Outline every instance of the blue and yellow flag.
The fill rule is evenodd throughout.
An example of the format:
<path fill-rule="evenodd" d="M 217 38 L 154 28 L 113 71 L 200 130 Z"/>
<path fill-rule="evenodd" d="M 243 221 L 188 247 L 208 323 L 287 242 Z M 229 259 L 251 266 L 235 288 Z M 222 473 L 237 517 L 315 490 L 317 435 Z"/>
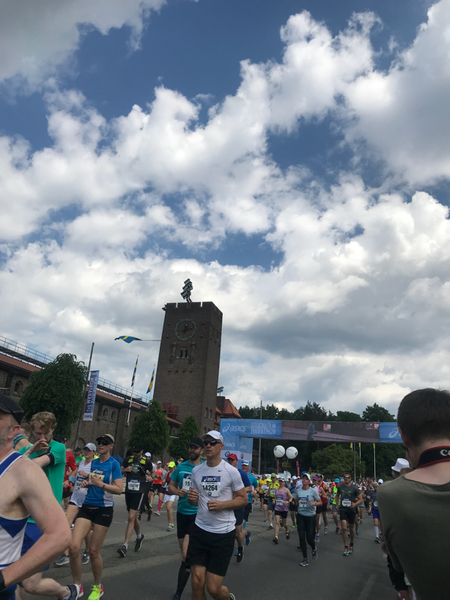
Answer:
<path fill-rule="evenodd" d="M 130 336 L 120 336 L 114 339 L 117 340 L 122 340 L 128 344 L 134 341 L 143 341 L 139 338 Z"/>
<path fill-rule="evenodd" d="M 134 386 L 135 378 L 138 362 L 139 355 L 136 360 L 136 362 L 132 378 L 131 387 L 133 387 Z"/>
<path fill-rule="evenodd" d="M 154 379 L 155 370 L 154 369 L 151 378 L 146 394 L 150 392 L 152 390 Z"/>

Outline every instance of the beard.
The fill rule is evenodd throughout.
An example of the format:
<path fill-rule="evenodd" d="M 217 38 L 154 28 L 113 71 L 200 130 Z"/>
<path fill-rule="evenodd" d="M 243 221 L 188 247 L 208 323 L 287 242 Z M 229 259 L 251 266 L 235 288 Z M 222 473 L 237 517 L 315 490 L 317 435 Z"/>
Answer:
<path fill-rule="evenodd" d="M 13 428 L 13 425 L 8 426 L 10 427 L 5 427 L 1 429 L 0 430 L 0 451 L 4 449 L 8 444 L 9 443 L 11 443 L 11 440 L 8 440 L 10 434 Z"/>

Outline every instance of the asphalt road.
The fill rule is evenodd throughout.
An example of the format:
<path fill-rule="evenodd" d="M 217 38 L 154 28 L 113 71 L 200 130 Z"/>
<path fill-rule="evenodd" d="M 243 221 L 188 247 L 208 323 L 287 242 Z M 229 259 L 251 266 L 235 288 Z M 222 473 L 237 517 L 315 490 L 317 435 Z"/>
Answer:
<path fill-rule="evenodd" d="M 334 522 L 327 536 L 322 533 L 318 546 L 319 556 L 313 563 L 309 554 L 309 567 L 300 568 L 301 552 L 297 550 L 298 540 L 296 530 L 291 530 L 291 539 L 287 540 L 280 534 L 280 542 L 277 546 L 272 543 L 273 531 L 267 531 L 267 523 L 263 523 L 263 513 L 257 509 L 250 515 L 249 528 L 252 532 L 252 543 L 245 551 L 244 559 L 239 566 L 232 560 L 224 582 L 235 595 L 237 600 L 275 600 L 300 595 L 304 592 L 316 600 L 394 600 L 397 594 L 390 584 L 385 557 L 375 542 L 372 518 L 365 516 L 355 543 L 355 553 L 351 556 L 344 558 L 342 538 L 334 533 Z M 154 515 L 150 523 L 143 521 L 142 528 L 145 538 L 143 546 L 139 553 L 133 552 L 134 540 L 125 559 L 121 559 L 116 551 L 123 541 L 126 521 L 126 511 L 123 495 L 117 499 L 114 520 L 103 547 L 104 571 L 103 582 L 106 600 L 140 600 L 144 597 L 149 597 L 153 600 L 170 600 L 175 591 L 179 564 L 179 553 L 176 532 L 167 533 L 167 519 L 164 508 L 160 518 Z M 64 583 L 71 583 L 69 566 L 57 568 L 52 566 L 46 575 Z M 93 581 L 90 565 L 83 566 L 83 581 L 86 600 Z M 183 600 L 191 600 L 190 581 L 183 595 Z M 23 593 L 24 600 L 31 600 L 32 596 Z"/>

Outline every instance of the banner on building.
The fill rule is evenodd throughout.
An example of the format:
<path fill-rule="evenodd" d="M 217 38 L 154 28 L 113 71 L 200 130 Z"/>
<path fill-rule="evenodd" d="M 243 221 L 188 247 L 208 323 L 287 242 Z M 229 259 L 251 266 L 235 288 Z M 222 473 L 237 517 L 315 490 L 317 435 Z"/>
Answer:
<path fill-rule="evenodd" d="M 220 431 L 224 437 L 227 436 L 250 437 L 255 438 L 282 438 L 282 421 L 278 420 L 267 420 L 263 419 L 259 420 L 255 419 L 221 419 L 220 427 Z"/>
<path fill-rule="evenodd" d="M 238 467 L 241 468 L 242 461 L 246 460 L 252 463 L 253 439 L 244 437 L 224 435 L 224 447 L 221 453 L 221 457 L 226 461 L 230 453 L 231 454 L 235 454 L 238 458 Z"/>
<path fill-rule="evenodd" d="M 379 442 L 399 443 L 403 443 L 399 432 L 398 427 L 396 422 L 381 422 L 380 425 L 380 436 Z"/>
<path fill-rule="evenodd" d="M 95 404 L 96 394 L 99 377 L 99 370 L 95 371 L 91 371 L 90 378 L 89 386 L 87 394 L 84 414 L 83 421 L 92 421 L 93 417 Z"/>

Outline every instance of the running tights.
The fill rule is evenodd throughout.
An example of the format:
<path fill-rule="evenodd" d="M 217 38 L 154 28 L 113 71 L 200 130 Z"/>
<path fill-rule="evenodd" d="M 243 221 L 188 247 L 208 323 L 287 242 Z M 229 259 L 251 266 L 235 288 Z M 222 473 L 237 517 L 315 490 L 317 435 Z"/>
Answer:
<path fill-rule="evenodd" d="M 316 519 L 315 515 L 311 516 L 304 516 L 298 513 L 297 514 L 297 527 L 300 547 L 304 558 L 307 558 L 307 548 L 306 541 L 314 551 L 315 549 L 315 542 L 314 538 L 315 528 L 315 523 Z"/>

